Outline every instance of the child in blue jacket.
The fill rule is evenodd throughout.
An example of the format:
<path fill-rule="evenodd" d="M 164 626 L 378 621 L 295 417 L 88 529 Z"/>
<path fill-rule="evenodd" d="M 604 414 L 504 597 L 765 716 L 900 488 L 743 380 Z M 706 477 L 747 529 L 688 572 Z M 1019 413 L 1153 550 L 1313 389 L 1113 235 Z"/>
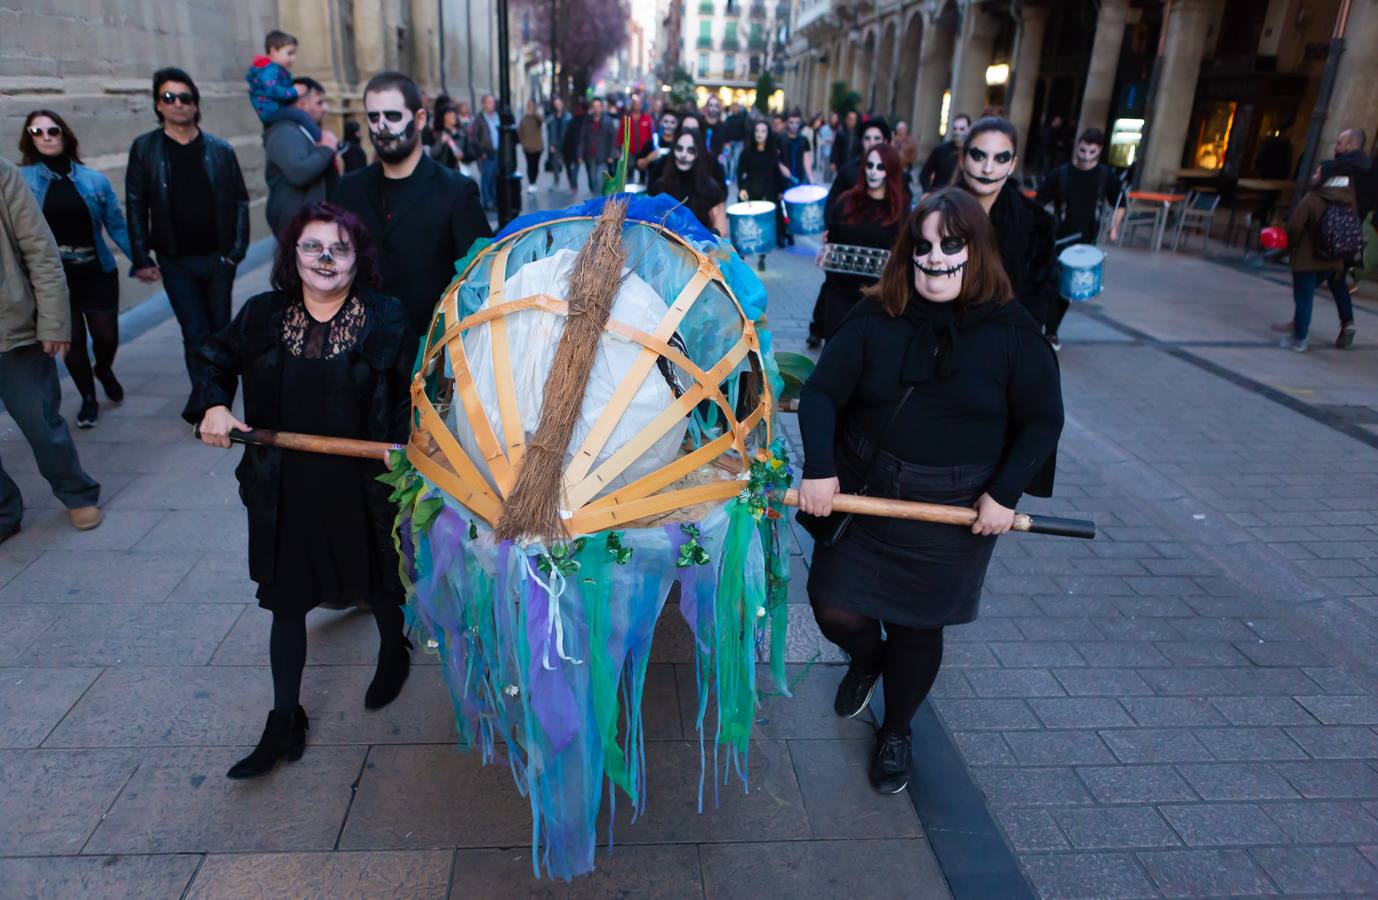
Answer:
<path fill-rule="evenodd" d="M 260 120 L 266 128 L 285 118 L 296 122 L 308 131 L 314 140 L 320 140 L 320 129 L 305 112 L 293 106 L 299 97 L 290 72 L 299 43 L 294 36 L 279 30 L 271 30 L 265 37 L 265 54 L 255 57 L 245 76 L 248 84 L 250 100 Z"/>

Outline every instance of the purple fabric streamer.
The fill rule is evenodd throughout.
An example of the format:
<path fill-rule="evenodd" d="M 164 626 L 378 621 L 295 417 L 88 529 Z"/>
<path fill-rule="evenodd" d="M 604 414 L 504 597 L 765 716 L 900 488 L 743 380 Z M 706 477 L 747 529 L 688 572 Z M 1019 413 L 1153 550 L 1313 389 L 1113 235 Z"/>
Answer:
<path fill-rule="evenodd" d="M 699 633 L 699 612 L 696 566 L 691 565 L 678 570 L 678 580 L 680 587 L 679 609 L 683 618 L 691 629 L 696 645 L 702 646 Z M 672 546 L 671 559 L 678 560 L 681 548 L 688 542 L 689 537 L 677 523 L 663 526 Z"/>
<path fill-rule="evenodd" d="M 527 684 L 529 702 L 544 731 L 554 753 L 563 751 L 579 731 L 583 717 L 577 705 L 572 687 L 562 671 L 563 662 L 549 645 L 554 641 L 551 628 L 549 594 L 536 580 L 528 577 L 524 601 L 527 639 L 530 655 Z M 553 669 L 546 669 L 542 661 L 548 656 Z"/>

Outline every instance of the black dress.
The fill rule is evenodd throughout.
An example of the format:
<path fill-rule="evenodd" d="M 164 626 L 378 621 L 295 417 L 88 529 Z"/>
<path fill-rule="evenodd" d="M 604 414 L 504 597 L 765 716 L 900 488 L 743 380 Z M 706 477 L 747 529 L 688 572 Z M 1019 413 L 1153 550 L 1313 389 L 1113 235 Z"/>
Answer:
<path fill-rule="evenodd" d="M 282 454 L 275 578 L 260 585 L 257 594 L 261 607 L 283 613 L 304 613 L 322 604 L 336 608 L 379 597 L 385 591 L 384 566 L 396 566 L 396 558 L 384 559 L 372 537 L 376 529 L 366 491 L 373 480 L 385 470 L 375 461 L 285 450 Z M 299 301 L 288 308 L 283 320 L 282 341 L 285 352 L 282 371 L 281 430 L 334 437 L 359 437 L 367 432 L 367 419 L 356 404 L 339 402 L 340 387 L 349 381 L 350 358 L 365 322 L 365 308 L 358 297 L 351 297 L 327 323 L 314 320 Z"/>
<path fill-rule="evenodd" d="M 828 243 L 869 247 L 888 250 L 895 245 L 904 216 L 889 224 L 881 222 L 886 210 L 886 202 L 867 196 L 865 205 L 859 215 L 847 215 L 845 205 L 839 204 L 828 229 Z M 878 282 L 878 277 L 827 272 L 816 302 L 816 312 L 821 328 L 820 337 L 827 341 L 835 334 L 846 316 L 862 298 L 861 289 Z"/>
<path fill-rule="evenodd" d="M 801 397 L 799 416 L 805 451 L 804 478 L 838 477 L 843 493 L 861 489 L 867 463 L 907 385 L 914 388 L 884 442 L 868 482 L 871 496 L 970 507 L 985 492 L 1002 505 L 1013 509 L 1024 492 L 1049 495 L 1063 415 L 1056 357 L 1025 310 L 1016 303 L 983 303 L 958 316 L 953 306 L 914 299 L 901 317 L 889 317 L 874 300 L 866 299 L 827 346 Z M 970 622 L 977 617 L 981 589 L 996 539 L 956 526 L 857 516 L 841 540 L 831 546 L 816 543 L 808 582 L 809 597 L 817 604 L 907 626 L 929 628 Z"/>

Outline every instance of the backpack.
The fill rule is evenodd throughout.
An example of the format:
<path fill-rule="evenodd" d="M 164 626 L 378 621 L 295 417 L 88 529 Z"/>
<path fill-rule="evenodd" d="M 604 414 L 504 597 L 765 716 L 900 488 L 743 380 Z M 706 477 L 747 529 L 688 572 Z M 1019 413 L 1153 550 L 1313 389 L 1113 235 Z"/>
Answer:
<path fill-rule="evenodd" d="M 1313 243 L 1315 256 L 1321 260 L 1349 260 L 1363 250 L 1362 228 L 1354 206 L 1339 204 L 1328 204 L 1315 230 Z"/>

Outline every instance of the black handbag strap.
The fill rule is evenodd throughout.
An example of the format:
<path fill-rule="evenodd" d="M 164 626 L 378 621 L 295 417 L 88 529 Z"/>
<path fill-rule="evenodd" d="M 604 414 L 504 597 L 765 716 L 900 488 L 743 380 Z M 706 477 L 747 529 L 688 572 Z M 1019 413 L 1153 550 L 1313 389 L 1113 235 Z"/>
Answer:
<path fill-rule="evenodd" d="M 862 485 L 858 493 L 865 495 L 869 489 L 871 476 L 880 453 L 896 422 L 902 409 L 914 390 L 914 384 L 909 384 L 895 406 L 879 440 L 872 447 L 870 457 L 866 463 L 862 481 Z"/>

